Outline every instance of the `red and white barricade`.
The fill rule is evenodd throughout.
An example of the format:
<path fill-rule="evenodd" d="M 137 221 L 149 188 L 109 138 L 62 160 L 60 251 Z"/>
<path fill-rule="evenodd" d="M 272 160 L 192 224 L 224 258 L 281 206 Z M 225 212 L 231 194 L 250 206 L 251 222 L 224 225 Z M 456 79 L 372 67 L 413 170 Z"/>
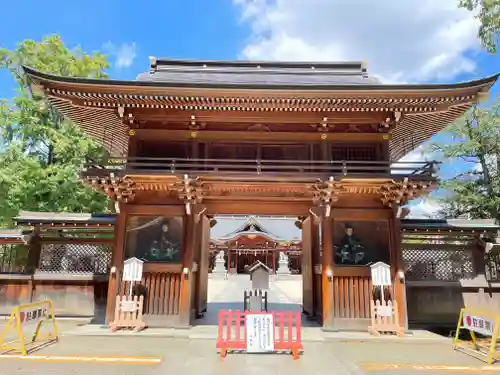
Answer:
<path fill-rule="evenodd" d="M 218 316 L 218 336 L 216 346 L 220 351 L 221 358 L 225 357 L 229 351 L 235 351 L 251 353 L 278 352 L 290 352 L 294 359 L 298 359 L 300 353 L 303 349 L 301 334 L 301 312 L 275 312 L 271 313 L 261 312 L 255 312 L 235 310 L 220 310 Z"/>

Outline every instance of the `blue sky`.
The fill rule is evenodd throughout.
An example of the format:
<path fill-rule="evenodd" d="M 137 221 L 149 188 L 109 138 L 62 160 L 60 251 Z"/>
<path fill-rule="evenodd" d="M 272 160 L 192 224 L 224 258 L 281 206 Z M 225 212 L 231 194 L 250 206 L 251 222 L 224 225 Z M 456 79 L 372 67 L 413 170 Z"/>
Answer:
<path fill-rule="evenodd" d="M 3 18 L 0 24 L 0 46 L 10 48 L 25 39 L 40 40 L 43 35 L 59 34 L 69 47 L 79 45 L 86 51 L 100 50 L 108 54 L 113 65 L 109 73 L 113 79 L 133 79 L 149 67 L 148 56 L 195 59 L 239 59 L 324 60 L 355 60 L 368 61 L 368 70 L 387 82 L 455 82 L 483 77 L 500 72 L 500 55 L 489 55 L 482 51 L 476 38 L 477 24 L 470 13 L 456 9 L 457 0 L 331 0 L 327 2 L 323 0 L 192 0 L 134 1 L 102 0 L 72 1 L 50 0 L 43 1 L 19 0 L 2 3 Z M 0 99 L 12 96 L 15 85 L 5 71 L 0 71 Z M 442 172 L 449 175 L 456 167 L 446 165 Z M 492 91 L 492 97 L 500 95 L 500 87 L 498 83 Z M 445 139 L 444 135 L 438 135 L 436 139 Z"/>

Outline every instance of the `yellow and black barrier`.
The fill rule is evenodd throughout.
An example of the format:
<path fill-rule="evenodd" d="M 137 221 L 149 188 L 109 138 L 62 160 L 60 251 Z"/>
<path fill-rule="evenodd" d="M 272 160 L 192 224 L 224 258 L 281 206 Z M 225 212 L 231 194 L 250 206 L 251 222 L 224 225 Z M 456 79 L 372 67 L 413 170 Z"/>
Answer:
<path fill-rule="evenodd" d="M 45 300 L 24 304 L 14 307 L 9 317 L 0 337 L 0 350 L 1 354 L 20 352 L 23 355 L 27 355 L 33 352 L 59 340 L 59 334 L 55 318 L 53 302 L 49 300 Z M 36 327 L 31 337 L 26 337 L 26 330 L 30 323 L 36 323 Z M 47 323 L 51 325 L 49 332 L 40 332 L 43 323 Z M 9 332 L 15 332 L 16 339 L 6 342 L 6 341 Z"/>
<path fill-rule="evenodd" d="M 490 364 L 492 364 L 500 359 L 500 351 L 497 347 L 498 338 L 500 327 L 500 313 L 485 310 L 470 308 L 462 308 L 459 317 L 457 327 L 453 341 L 453 349 L 458 350 L 482 360 Z M 471 341 L 465 341 L 460 339 L 460 333 L 464 330 L 470 331 Z M 479 339 L 476 334 L 480 334 L 483 338 Z"/>

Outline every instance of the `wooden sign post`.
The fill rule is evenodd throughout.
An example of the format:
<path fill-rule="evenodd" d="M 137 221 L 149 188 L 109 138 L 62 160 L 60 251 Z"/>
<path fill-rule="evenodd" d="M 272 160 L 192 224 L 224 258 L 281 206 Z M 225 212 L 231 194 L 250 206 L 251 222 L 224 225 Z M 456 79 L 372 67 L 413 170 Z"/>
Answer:
<path fill-rule="evenodd" d="M 386 286 L 392 289 L 390 266 L 382 262 L 377 262 L 371 266 L 371 276 L 373 289 L 380 287 L 380 299 L 374 299 L 372 289 L 372 297 L 370 302 L 371 312 L 371 324 L 368 328 L 369 334 L 378 335 L 383 332 L 394 333 L 400 336 L 404 336 L 404 328 L 400 326 L 398 308 L 397 302 L 390 299 L 386 301 L 385 290 Z M 389 298 L 393 298 L 391 294 Z"/>
<path fill-rule="evenodd" d="M 131 328 L 135 331 L 143 330 L 146 326 L 143 320 L 142 314 L 144 302 L 144 297 L 133 296 L 133 283 L 142 280 L 143 266 L 143 261 L 137 258 L 133 257 L 128 259 L 124 263 L 122 281 L 130 283 L 128 296 L 125 295 L 117 296 L 115 311 L 115 319 L 110 325 L 113 332 L 121 328 Z"/>

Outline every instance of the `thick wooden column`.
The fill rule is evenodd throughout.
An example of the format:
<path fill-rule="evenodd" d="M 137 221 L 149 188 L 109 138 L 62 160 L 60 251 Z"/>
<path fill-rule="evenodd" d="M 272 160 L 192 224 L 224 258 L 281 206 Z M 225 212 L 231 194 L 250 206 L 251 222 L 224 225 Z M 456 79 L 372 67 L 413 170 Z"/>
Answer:
<path fill-rule="evenodd" d="M 312 254 L 313 274 L 313 292 L 314 314 L 317 320 L 322 319 L 322 311 L 321 274 L 317 274 L 314 266 L 321 265 L 321 257 L 320 255 L 321 251 L 320 246 L 321 246 L 319 237 L 320 231 L 320 223 L 316 221 L 311 217 L 309 217 L 311 221 L 311 250 Z"/>
<path fill-rule="evenodd" d="M 314 316 L 314 299 L 313 280 L 314 274 L 312 258 L 312 244 L 311 233 L 312 221 L 309 217 L 302 221 L 302 238 L 301 261 L 301 268 L 303 287 L 303 312 L 310 316 Z"/>
<path fill-rule="evenodd" d="M 191 322 L 192 309 L 195 285 L 194 287 L 195 276 L 192 271 L 195 244 L 196 224 L 194 220 L 194 215 L 185 215 L 183 228 L 184 230 L 184 242 L 182 260 L 181 280 L 180 297 L 180 301 L 179 322 L 181 326 L 189 326 Z"/>
<path fill-rule="evenodd" d="M 210 221 L 205 215 L 200 219 L 199 232 L 200 237 L 199 244 L 199 252 L 198 263 L 197 278 L 198 282 L 197 289 L 198 289 L 197 296 L 197 315 L 200 315 L 206 311 L 207 305 L 208 281 L 209 255 L 210 231 Z"/>
<path fill-rule="evenodd" d="M 401 231 L 400 220 L 397 216 L 397 209 L 393 209 L 394 214 L 389 221 L 389 235 L 391 254 L 390 260 L 391 262 L 391 272 L 393 276 L 393 281 L 395 298 L 398 304 L 399 312 L 399 323 L 406 329 L 408 329 L 407 309 L 406 292 L 406 287 L 404 279 L 400 280 L 399 275 L 399 271 L 404 272 L 404 265 L 402 260 L 401 247 Z"/>
<path fill-rule="evenodd" d="M 332 281 L 328 274 L 332 275 L 333 255 L 333 221 L 331 217 L 324 217 L 321 222 L 322 238 L 322 312 L 323 328 L 333 328 L 333 294 Z"/>
<path fill-rule="evenodd" d="M 192 307 L 195 311 L 195 316 L 199 316 L 201 313 L 200 299 L 201 287 L 201 279 L 200 268 L 201 256 L 202 248 L 201 250 L 202 242 L 202 222 L 198 222 L 200 223 L 195 223 L 194 230 L 194 236 L 193 245 L 194 249 L 192 269 L 194 268 L 194 264 L 196 263 L 198 267 L 197 271 L 193 271 L 194 285 L 192 294 L 193 298 L 193 303 Z"/>
<path fill-rule="evenodd" d="M 120 204 L 120 213 L 117 215 L 114 230 L 114 244 L 112 252 L 112 258 L 110 268 L 111 269 L 115 268 L 116 272 L 111 272 L 109 276 L 106 311 L 106 316 L 105 320 L 107 324 L 111 323 L 114 318 L 115 303 L 121 278 L 121 274 L 123 267 L 126 238 L 127 205 L 123 204 Z"/>

